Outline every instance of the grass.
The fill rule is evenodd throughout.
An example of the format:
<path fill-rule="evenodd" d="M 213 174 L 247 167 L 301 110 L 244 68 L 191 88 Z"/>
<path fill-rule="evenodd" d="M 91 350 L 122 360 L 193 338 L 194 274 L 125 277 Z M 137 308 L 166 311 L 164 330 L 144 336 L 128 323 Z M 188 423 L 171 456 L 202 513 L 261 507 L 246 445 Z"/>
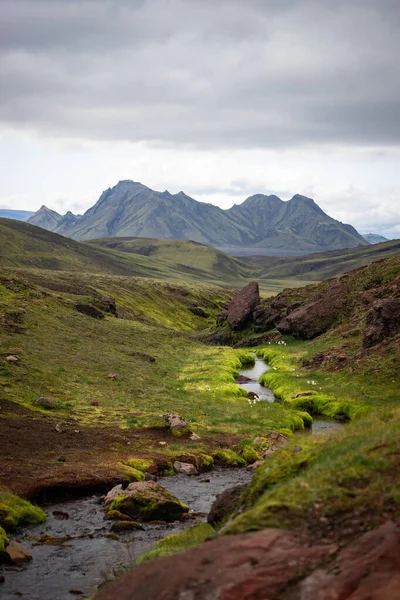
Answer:
<path fill-rule="evenodd" d="M 27 525 L 43 523 L 46 519 L 46 515 L 40 508 L 33 505 L 29 502 L 7 491 L 0 491 L 0 535 L 2 527 L 7 531 L 11 531 L 21 525 Z"/>
<path fill-rule="evenodd" d="M 208 539 L 211 539 L 215 536 L 215 532 L 211 525 L 205 523 L 201 523 L 177 534 L 171 535 L 159 541 L 155 549 L 141 556 L 138 562 L 138 564 L 163 556 L 167 556 L 179 552 L 183 552 L 203 542 Z"/>

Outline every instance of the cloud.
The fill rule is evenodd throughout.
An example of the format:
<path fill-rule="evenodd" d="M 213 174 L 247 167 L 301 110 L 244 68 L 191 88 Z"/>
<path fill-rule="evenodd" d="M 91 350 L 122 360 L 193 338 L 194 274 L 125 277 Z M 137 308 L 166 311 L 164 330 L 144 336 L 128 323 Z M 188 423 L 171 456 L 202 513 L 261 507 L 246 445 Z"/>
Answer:
<path fill-rule="evenodd" d="M 400 3 L 390 0 L 372 0 L 360 2 L 312 0 L 260 1 L 223 0 L 217 3 L 207 0 L 117 0 L 1 0 L 0 47 L 1 66 L 0 121 L 17 128 L 29 128 L 47 135 L 73 136 L 96 140 L 142 141 L 213 148 L 295 147 L 314 144 L 394 145 L 400 141 L 400 104 L 399 41 Z"/>

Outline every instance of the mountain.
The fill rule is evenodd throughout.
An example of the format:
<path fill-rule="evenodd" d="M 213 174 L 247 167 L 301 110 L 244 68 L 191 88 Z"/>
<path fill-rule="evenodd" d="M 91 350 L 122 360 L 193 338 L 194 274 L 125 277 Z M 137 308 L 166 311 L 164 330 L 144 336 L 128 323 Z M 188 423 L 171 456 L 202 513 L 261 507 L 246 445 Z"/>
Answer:
<path fill-rule="evenodd" d="M 63 218 L 60 214 L 53 210 L 48 208 L 43 204 L 40 209 L 35 213 L 28 220 L 29 223 L 50 231 L 55 231 L 58 225 Z"/>
<path fill-rule="evenodd" d="M 371 244 L 375 244 L 384 242 L 389 241 L 388 239 L 381 235 L 373 233 L 368 233 L 362 236 Z"/>
<path fill-rule="evenodd" d="M 0 218 L 5 218 L 23 221 L 26 221 L 35 214 L 31 211 L 20 210 L 4 209 L 0 209 Z"/>
<path fill-rule="evenodd" d="M 308 251 L 319 251 L 355 247 L 369 243 L 351 226 L 344 224 L 328 216 L 312 199 L 299 195 L 286 202 L 275 196 L 255 195 L 226 211 L 214 205 L 196 201 L 182 192 L 171 194 L 167 191 L 157 192 L 140 183 L 131 181 L 120 181 L 117 185 L 104 191 L 96 204 L 81 217 L 76 217 L 69 213 L 65 221 L 55 212 L 43 207 L 28 221 L 34 224 L 77 240 L 86 240 L 110 237 L 140 237 L 164 239 L 186 239 L 209 245 L 222 246 L 287 248 Z"/>

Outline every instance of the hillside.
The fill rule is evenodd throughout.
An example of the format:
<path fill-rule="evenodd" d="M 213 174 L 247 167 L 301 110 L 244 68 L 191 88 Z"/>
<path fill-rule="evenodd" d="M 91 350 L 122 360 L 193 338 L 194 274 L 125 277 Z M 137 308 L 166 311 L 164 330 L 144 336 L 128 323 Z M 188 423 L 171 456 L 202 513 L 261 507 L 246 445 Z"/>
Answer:
<path fill-rule="evenodd" d="M 29 221 L 77 240 L 86 240 L 108 237 L 139 237 L 165 239 L 186 239 L 213 246 L 264 247 L 311 251 L 318 251 L 352 247 L 369 244 L 352 226 L 344 224 L 326 215 L 312 199 L 297 194 L 287 203 L 275 196 L 255 195 L 228 210 L 223 210 L 216 206 L 196 201 L 182 192 L 171 194 L 167 191 L 157 192 L 140 183 L 129 181 L 120 181 L 117 185 L 103 192 L 96 204 L 79 217 L 70 214 L 67 220 L 60 221 L 59 215 L 43 206 Z"/>
<path fill-rule="evenodd" d="M 363 236 L 370 244 L 382 243 L 381 242 L 389 241 L 388 239 L 381 235 L 373 233 L 368 233 Z"/>

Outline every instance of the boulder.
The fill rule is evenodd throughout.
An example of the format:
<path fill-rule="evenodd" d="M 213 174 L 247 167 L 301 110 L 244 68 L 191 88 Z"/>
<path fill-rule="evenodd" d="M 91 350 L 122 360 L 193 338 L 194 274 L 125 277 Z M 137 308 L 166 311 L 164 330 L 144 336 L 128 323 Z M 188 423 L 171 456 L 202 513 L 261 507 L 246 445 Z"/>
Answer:
<path fill-rule="evenodd" d="M 5 360 L 11 364 L 15 364 L 19 362 L 19 357 L 18 357 L 14 355 L 8 355 Z"/>
<path fill-rule="evenodd" d="M 163 418 L 171 430 L 186 429 L 188 429 L 188 425 L 186 421 L 176 414 L 165 414 L 164 413 Z"/>
<path fill-rule="evenodd" d="M 39 397 L 35 402 L 35 404 L 43 408 L 50 409 L 54 408 L 55 406 L 55 402 L 51 399 L 43 397 Z"/>
<path fill-rule="evenodd" d="M 21 544 L 12 540 L 6 548 L 6 552 L 9 556 L 11 562 L 17 564 L 32 560 L 32 556 L 28 550 Z"/>
<path fill-rule="evenodd" d="M 400 300 L 387 298 L 375 302 L 372 309 L 367 315 L 366 326 L 363 333 L 363 347 L 368 348 L 372 347 L 397 334 L 400 330 Z"/>
<path fill-rule="evenodd" d="M 226 520 L 235 510 L 241 493 L 248 487 L 246 484 L 240 484 L 229 488 L 217 496 L 211 507 L 210 511 L 207 517 L 208 523 L 214 526 L 219 524 Z"/>
<path fill-rule="evenodd" d="M 189 508 L 156 482 L 150 481 L 142 481 L 129 484 L 126 489 L 122 489 L 122 485 L 115 486 L 107 495 L 104 501 L 107 511 L 119 511 L 127 515 L 131 518 L 147 521 L 158 519 L 171 522 L 181 517 L 184 513 L 188 512 Z"/>
<path fill-rule="evenodd" d="M 246 470 L 249 471 L 254 471 L 260 466 L 265 463 L 264 462 L 263 460 L 258 460 L 251 464 L 246 467 Z"/>
<path fill-rule="evenodd" d="M 105 317 L 104 316 L 103 312 L 99 309 L 91 305 L 87 304 L 76 304 L 75 307 L 76 310 L 81 313 L 96 319 L 102 319 Z"/>
<path fill-rule="evenodd" d="M 100 299 L 99 306 L 100 310 L 107 313 L 110 313 L 117 317 L 117 311 L 116 302 L 114 298 L 110 297 L 103 297 Z"/>
<path fill-rule="evenodd" d="M 348 288 L 341 282 L 334 283 L 325 291 L 321 293 L 311 301 L 286 307 L 286 315 L 276 323 L 276 329 L 282 334 L 290 335 L 302 339 L 312 339 L 326 332 L 334 322 L 337 316 L 344 307 L 348 294 Z"/>
<path fill-rule="evenodd" d="M 96 596 L 96 600 L 147 600 L 151 599 L 174 600 L 216 599 L 221 600 L 255 600 L 281 598 L 280 592 L 290 584 L 297 582 L 302 574 L 307 573 L 325 560 L 335 547 L 328 544 L 318 544 L 311 546 L 302 543 L 300 538 L 290 531 L 274 529 L 265 530 L 238 535 L 221 536 L 216 539 L 206 542 L 184 553 L 179 553 L 153 561 L 145 562 L 105 588 Z M 325 599 L 334 597 L 326 595 Z"/>
<path fill-rule="evenodd" d="M 252 319 L 254 309 L 258 305 L 260 300 L 259 287 L 257 282 L 251 282 L 236 294 L 230 303 L 227 310 L 227 322 L 232 330 L 237 330 L 244 326 L 249 321 Z"/>
<path fill-rule="evenodd" d="M 173 465 L 175 472 L 182 474 L 191 475 L 198 475 L 198 472 L 196 468 L 193 464 L 180 462 L 181 461 L 174 461 Z"/>
<path fill-rule="evenodd" d="M 241 375 L 236 378 L 236 383 L 240 385 L 241 384 L 247 383 L 252 381 L 252 379 L 248 377 Z"/>

